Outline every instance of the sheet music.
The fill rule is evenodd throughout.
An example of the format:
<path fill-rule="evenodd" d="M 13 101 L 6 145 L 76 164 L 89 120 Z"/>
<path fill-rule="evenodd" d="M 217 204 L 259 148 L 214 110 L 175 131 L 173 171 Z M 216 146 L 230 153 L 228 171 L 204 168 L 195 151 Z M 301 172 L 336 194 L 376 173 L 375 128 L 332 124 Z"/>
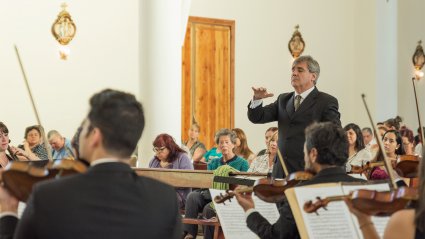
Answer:
<path fill-rule="evenodd" d="M 380 184 L 360 185 L 343 185 L 343 188 L 344 194 L 349 194 L 351 190 L 352 191 L 360 189 L 366 189 L 380 191 L 389 191 L 390 189 L 388 183 L 382 183 Z M 372 218 L 372 222 L 373 222 L 378 233 L 381 238 L 383 238 L 384 231 L 389 219 L 389 217 L 379 217 L 373 216 Z M 356 228 L 359 228 L 359 223 L 354 215 L 352 215 L 353 220 L 355 224 Z"/>
<path fill-rule="evenodd" d="M 322 208 L 317 211 L 318 215 L 314 213 L 306 213 L 302 208 L 306 201 L 313 200 L 317 197 L 325 198 L 325 197 L 342 195 L 343 191 L 340 185 L 327 187 L 297 187 L 294 189 L 301 213 L 305 223 L 307 232 L 310 238 L 319 239 L 351 239 L 349 238 L 355 239 L 360 238 L 355 227 L 350 213 L 344 201 L 337 201 L 329 203 L 326 210 Z"/>
<path fill-rule="evenodd" d="M 246 222 L 245 213 L 242 208 L 237 202 L 234 197 L 231 202 L 226 200 L 225 204 L 218 204 L 214 203 L 215 208 L 223 230 L 224 235 L 226 239 L 256 239 L 259 237 L 255 234 L 247 227 Z M 276 222 L 279 217 L 279 213 L 277 209 L 276 204 L 272 203 L 267 203 L 253 195 L 256 210 L 268 220 L 272 224 Z M 213 198 L 221 193 L 224 194 L 225 192 L 224 190 L 220 190 L 210 189 L 211 196 Z"/>

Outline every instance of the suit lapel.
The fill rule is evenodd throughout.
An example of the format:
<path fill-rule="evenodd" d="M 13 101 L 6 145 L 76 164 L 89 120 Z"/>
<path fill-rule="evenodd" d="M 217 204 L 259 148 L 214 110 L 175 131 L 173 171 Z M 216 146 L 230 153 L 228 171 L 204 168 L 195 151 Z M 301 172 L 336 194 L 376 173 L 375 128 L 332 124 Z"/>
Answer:
<path fill-rule="evenodd" d="M 303 113 L 305 111 L 311 108 L 316 102 L 315 100 L 319 92 L 316 87 L 302 102 L 297 111 L 293 114 L 294 116 L 294 117 L 298 115 Z M 293 100 L 293 97 L 292 98 Z"/>
<path fill-rule="evenodd" d="M 287 101 L 286 106 L 286 110 L 290 118 L 292 118 L 292 114 L 293 115 L 295 111 L 294 104 L 294 93 L 292 93 L 288 95 L 289 100 Z"/>

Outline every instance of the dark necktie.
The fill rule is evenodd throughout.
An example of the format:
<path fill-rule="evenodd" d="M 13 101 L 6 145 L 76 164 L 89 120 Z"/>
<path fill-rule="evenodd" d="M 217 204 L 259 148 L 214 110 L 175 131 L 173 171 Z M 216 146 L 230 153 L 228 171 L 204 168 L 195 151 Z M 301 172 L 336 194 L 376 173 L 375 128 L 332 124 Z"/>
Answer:
<path fill-rule="evenodd" d="M 300 106 L 302 97 L 300 95 L 296 95 L 295 97 L 294 108 L 295 106 L 295 110 L 296 112 L 299 107 Z"/>

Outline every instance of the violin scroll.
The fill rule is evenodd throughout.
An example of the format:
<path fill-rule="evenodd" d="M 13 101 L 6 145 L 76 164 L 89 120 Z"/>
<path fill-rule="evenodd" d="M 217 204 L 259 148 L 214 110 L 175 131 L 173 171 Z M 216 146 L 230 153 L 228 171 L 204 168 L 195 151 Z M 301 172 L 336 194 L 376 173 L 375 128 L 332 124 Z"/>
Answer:
<path fill-rule="evenodd" d="M 317 214 L 318 216 L 317 210 L 321 208 L 322 208 L 325 210 L 327 210 L 327 206 L 330 201 L 325 198 L 326 199 L 321 199 L 320 197 L 316 197 L 316 201 L 313 203 L 314 202 L 310 200 L 310 201 L 305 202 L 304 207 L 303 205 L 303 210 L 308 213 L 313 213 L 313 212 Z"/>
<path fill-rule="evenodd" d="M 225 201 L 229 200 L 230 203 L 231 201 L 231 200 L 235 195 L 236 193 L 235 192 L 230 190 L 226 190 L 224 195 L 221 193 L 215 197 L 214 198 L 214 202 L 218 204 L 223 203 L 224 205 Z"/>

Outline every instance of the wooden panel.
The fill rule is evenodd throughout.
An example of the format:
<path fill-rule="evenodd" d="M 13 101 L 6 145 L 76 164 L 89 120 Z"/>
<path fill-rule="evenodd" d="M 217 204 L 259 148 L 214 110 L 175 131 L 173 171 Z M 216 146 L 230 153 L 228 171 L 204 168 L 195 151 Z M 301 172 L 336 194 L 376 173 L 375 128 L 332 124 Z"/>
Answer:
<path fill-rule="evenodd" d="M 191 105 L 191 79 L 192 81 L 191 74 L 191 33 L 190 22 L 186 30 L 185 43 L 182 49 L 182 116 L 181 129 L 182 141 L 188 141 L 188 131 L 192 122 L 191 121 L 192 110 Z"/>
<path fill-rule="evenodd" d="M 234 34 L 234 21 L 212 19 L 204 18 L 190 17 L 185 42 L 183 49 L 183 87 L 182 106 L 183 110 L 182 115 L 182 135 L 183 140 L 187 140 L 187 133 L 191 123 L 192 113 L 201 127 L 199 139 L 204 143 L 209 150 L 214 144 L 214 133 L 221 128 L 233 128 L 234 124 Z"/>
<path fill-rule="evenodd" d="M 138 175 L 148 177 L 165 183 L 170 185 L 174 187 L 182 187 L 205 188 L 211 188 L 214 178 L 213 171 L 199 170 L 181 170 L 169 169 L 147 168 L 133 168 Z M 253 173 L 241 172 L 236 172 L 229 175 L 239 178 L 243 178 L 258 179 L 266 177 L 266 174 Z"/>

